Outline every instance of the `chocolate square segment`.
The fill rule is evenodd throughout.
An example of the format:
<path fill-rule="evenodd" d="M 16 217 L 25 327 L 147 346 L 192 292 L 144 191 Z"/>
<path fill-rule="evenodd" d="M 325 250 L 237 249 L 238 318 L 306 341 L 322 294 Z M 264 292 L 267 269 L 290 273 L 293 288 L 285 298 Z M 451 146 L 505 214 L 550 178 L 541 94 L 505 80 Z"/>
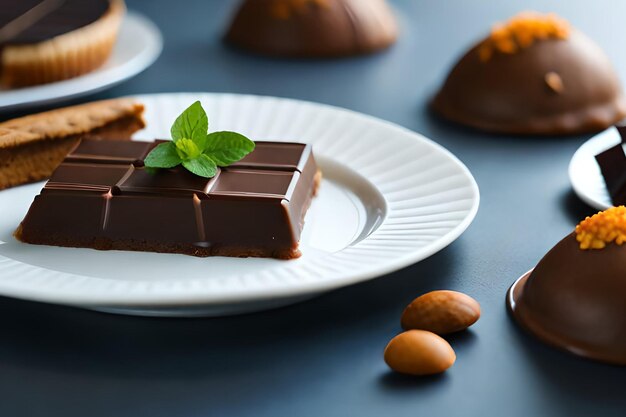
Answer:
<path fill-rule="evenodd" d="M 210 191 L 210 196 L 233 196 L 250 197 L 290 199 L 290 188 L 292 184 L 296 184 L 301 174 L 297 171 L 287 171 L 228 169 L 221 170 L 221 171 Z"/>
<path fill-rule="evenodd" d="M 258 142 L 254 151 L 241 160 L 232 165 L 231 167 L 247 167 L 265 169 L 271 169 L 293 171 L 295 170 L 302 171 L 309 158 L 311 151 L 311 147 L 307 145 L 298 143 Z"/>
<path fill-rule="evenodd" d="M 299 257 L 298 244 L 306 212 L 316 191 L 319 174 L 310 146 L 296 143 L 258 142 L 256 150 L 241 161 L 229 167 L 220 169 L 214 178 L 208 179 L 194 175 L 183 168 L 152 170 L 143 167 L 143 159 L 158 142 L 124 142 L 84 140 L 64 161 L 35 200 L 15 236 L 27 243 L 64 246 L 180 253 L 198 256 L 222 255 L 290 258 Z"/>
<path fill-rule="evenodd" d="M 110 188 L 120 181 L 131 169 L 133 165 L 115 164 L 103 164 L 81 163 L 68 162 L 60 165 L 53 173 L 49 181 L 45 186 L 44 191 L 53 190 L 82 190 L 108 192 Z"/>
<path fill-rule="evenodd" d="M 143 142 L 115 141 L 107 146 L 104 146 L 96 140 L 82 140 L 70 153 L 66 158 L 64 162 L 95 163 L 110 164 L 114 163 L 142 165 L 145 157 L 156 144 L 153 142 Z"/>
<path fill-rule="evenodd" d="M 209 179 L 194 175 L 182 167 L 178 167 L 173 169 L 152 171 L 142 167 L 132 167 L 127 175 L 118 182 L 116 186 L 115 194 L 125 195 L 128 194 L 161 194 L 163 195 L 176 194 L 191 196 L 195 194 L 202 195 L 206 194 L 210 184 L 215 179 Z"/>

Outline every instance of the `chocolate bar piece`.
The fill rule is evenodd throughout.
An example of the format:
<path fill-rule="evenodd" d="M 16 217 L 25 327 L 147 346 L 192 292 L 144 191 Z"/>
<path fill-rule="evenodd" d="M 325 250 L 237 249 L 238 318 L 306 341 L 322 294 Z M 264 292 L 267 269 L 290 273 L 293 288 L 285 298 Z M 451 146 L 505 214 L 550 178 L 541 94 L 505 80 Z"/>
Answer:
<path fill-rule="evenodd" d="M 158 142 L 118 142 L 83 140 L 66 158 L 34 201 L 14 236 L 25 243 L 75 247 L 179 253 L 197 256 L 217 255 L 243 257 L 252 256 L 288 259 L 300 256 L 298 245 L 306 212 L 317 189 L 321 177 L 309 145 L 295 143 L 257 142 L 255 151 L 231 166 L 219 169 L 216 176 L 209 179 L 197 176 L 180 167 L 165 170 L 151 170 L 143 166 L 143 159 Z"/>

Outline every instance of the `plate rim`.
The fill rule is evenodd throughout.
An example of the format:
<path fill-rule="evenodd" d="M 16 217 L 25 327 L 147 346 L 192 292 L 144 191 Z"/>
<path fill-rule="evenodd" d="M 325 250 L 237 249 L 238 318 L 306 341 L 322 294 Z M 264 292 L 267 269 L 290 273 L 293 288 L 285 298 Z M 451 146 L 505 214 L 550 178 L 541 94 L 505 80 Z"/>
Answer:
<path fill-rule="evenodd" d="M 56 103 L 99 92 L 121 83 L 137 75 L 149 67 L 158 59 L 163 49 L 163 37 L 161 31 L 149 18 L 135 11 L 129 10 L 124 17 L 122 25 L 139 27 L 146 32 L 146 47 L 126 61 L 115 67 L 106 69 L 101 72 L 91 72 L 78 77 L 41 85 L 22 88 L 14 91 L 8 90 L 0 92 L 9 95 L 17 93 L 17 99 L 4 99 L 7 103 L 0 102 L 0 112 L 8 112 L 33 107 Z M 32 99 L 25 99 L 33 94 L 38 98 Z M 63 88 L 69 92 L 60 92 Z"/>
<path fill-rule="evenodd" d="M 219 305 L 250 302 L 292 297 L 326 292 L 383 276 L 414 264 L 431 256 L 454 242 L 472 223 L 478 211 L 480 203 L 480 192 L 477 182 L 469 169 L 458 157 L 441 145 L 419 133 L 402 126 L 368 114 L 332 105 L 297 99 L 263 95 L 227 93 L 197 92 L 170 93 L 139 94 L 127 96 L 141 100 L 145 97 L 157 99 L 170 98 L 183 95 L 225 97 L 237 99 L 251 98 L 265 100 L 276 100 L 286 103 L 305 105 L 346 114 L 381 125 L 388 129 L 408 135 L 425 143 L 439 152 L 462 173 L 468 183 L 472 196 L 472 204 L 466 215 L 458 224 L 436 240 L 424 247 L 413 250 L 401 256 L 360 272 L 346 275 L 329 280 L 300 283 L 297 287 L 291 286 L 271 289 L 271 291 L 248 290 L 244 292 L 232 292 L 226 295 L 221 294 L 216 298 L 205 292 L 195 293 L 176 293 L 165 296 L 161 293 L 150 299 L 133 293 L 121 297 L 119 293 L 111 298 L 93 297 L 93 294 L 77 296 L 73 293 L 42 293 L 35 291 L 22 291 L 15 287 L 11 294 L 7 294 L 4 285 L 2 291 L 3 295 L 31 300 L 86 307 L 95 306 L 127 306 L 132 307 L 161 306 L 165 307 L 178 306 Z M 84 275 L 49 270 L 65 275 L 71 275 L 78 279 L 85 279 Z M 372 184 L 383 196 L 387 194 Z M 97 277 L 86 277 L 93 280 L 105 280 Z"/>

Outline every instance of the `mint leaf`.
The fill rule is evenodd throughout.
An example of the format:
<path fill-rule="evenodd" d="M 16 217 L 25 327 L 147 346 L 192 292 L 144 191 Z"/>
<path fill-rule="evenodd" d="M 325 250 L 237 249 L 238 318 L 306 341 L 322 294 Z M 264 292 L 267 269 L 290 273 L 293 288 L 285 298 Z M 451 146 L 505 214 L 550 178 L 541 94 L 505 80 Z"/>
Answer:
<path fill-rule="evenodd" d="M 175 147 L 178 155 L 182 161 L 191 160 L 189 159 L 194 159 L 201 155 L 201 151 L 195 143 L 190 139 L 182 138 L 175 142 Z"/>
<path fill-rule="evenodd" d="M 171 128 L 171 135 L 174 143 L 183 138 L 186 138 L 191 140 L 198 144 L 202 143 L 205 139 L 208 128 L 208 119 L 206 113 L 202 107 L 200 102 L 196 101 L 183 112 L 175 121 Z"/>
<path fill-rule="evenodd" d="M 255 147 L 255 143 L 246 137 L 236 132 L 223 131 L 221 132 L 214 132 L 207 135 L 206 146 L 202 152 L 215 162 L 217 166 L 227 166 L 240 160 L 248 154 L 253 151 Z"/>
<path fill-rule="evenodd" d="M 152 150 L 146 157 L 144 161 L 144 166 L 151 168 L 172 168 L 178 165 L 182 162 L 177 152 L 176 147 L 172 141 L 160 144 L 154 148 Z"/>
<path fill-rule="evenodd" d="M 224 167 L 240 160 L 255 149 L 255 143 L 239 133 L 226 131 L 207 134 L 208 128 L 208 118 L 199 101 L 196 101 L 183 112 L 175 121 L 171 128 L 172 142 L 160 144 L 151 151 L 144 161 L 146 168 L 171 168 L 181 164 L 188 170 L 194 174 L 202 177 L 209 178 L 216 175 L 218 166 Z"/>
<path fill-rule="evenodd" d="M 206 178 L 210 178 L 216 175 L 217 171 L 217 167 L 214 161 L 202 153 L 198 158 L 192 159 L 183 162 L 183 166 L 194 174 Z"/>

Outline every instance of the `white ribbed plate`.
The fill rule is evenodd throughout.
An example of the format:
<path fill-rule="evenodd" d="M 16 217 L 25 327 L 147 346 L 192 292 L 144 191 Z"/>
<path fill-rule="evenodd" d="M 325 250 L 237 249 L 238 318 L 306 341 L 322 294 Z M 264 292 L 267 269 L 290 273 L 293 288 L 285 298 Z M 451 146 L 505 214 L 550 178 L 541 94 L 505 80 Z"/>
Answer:
<path fill-rule="evenodd" d="M 0 294 L 21 298 L 73 305 L 131 314 L 156 315 L 219 315 L 258 310 L 291 303 L 329 290 L 380 276 L 424 259 L 450 244 L 466 229 L 475 216 L 479 202 L 478 188 L 468 169 L 448 151 L 420 135 L 384 121 L 343 109 L 299 101 L 267 97 L 194 93 L 149 95 L 138 97 L 146 106 L 147 129 L 136 134 L 137 139 L 167 138 L 170 124 L 183 109 L 195 100 L 201 100 L 209 116 L 211 130 L 237 130 L 256 140 L 296 141 L 311 143 L 324 176 L 320 191 L 307 216 L 301 243 L 302 258 L 286 261 L 270 259 L 198 258 L 183 255 L 63 248 L 21 244 L 10 236 L 44 183 L 28 185 L 0 192 L 0 251 Z"/>
<path fill-rule="evenodd" d="M 613 206 L 612 202 L 601 173 L 600 168 L 595 159 L 596 155 L 609 148 L 620 143 L 621 139 L 616 127 L 612 127 L 594 136 L 579 147 L 570 161 L 569 172 L 570 181 L 574 191 L 585 203 L 599 210 L 604 210 Z"/>

